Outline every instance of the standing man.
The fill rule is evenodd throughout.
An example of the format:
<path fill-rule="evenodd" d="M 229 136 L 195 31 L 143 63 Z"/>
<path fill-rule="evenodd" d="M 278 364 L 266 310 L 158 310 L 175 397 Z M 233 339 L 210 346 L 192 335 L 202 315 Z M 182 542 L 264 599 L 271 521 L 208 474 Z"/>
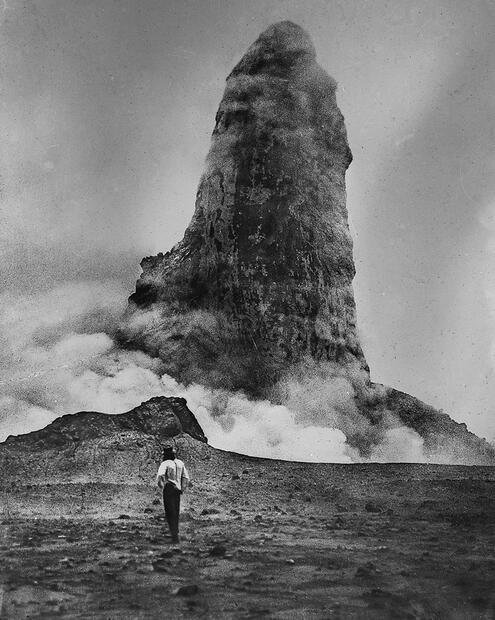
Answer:
<path fill-rule="evenodd" d="M 190 480 L 188 473 L 184 464 L 181 460 L 176 458 L 175 450 L 171 447 L 167 447 L 163 449 L 162 462 L 159 467 L 157 474 L 157 484 L 159 488 L 163 490 L 163 501 L 165 513 L 173 543 L 179 543 L 179 525 L 180 503 L 180 496 L 186 489 Z"/>

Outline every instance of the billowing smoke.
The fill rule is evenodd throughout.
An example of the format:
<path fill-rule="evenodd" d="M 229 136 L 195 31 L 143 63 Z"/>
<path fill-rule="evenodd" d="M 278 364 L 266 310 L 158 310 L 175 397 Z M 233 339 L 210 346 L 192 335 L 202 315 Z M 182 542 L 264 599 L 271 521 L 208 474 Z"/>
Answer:
<path fill-rule="evenodd" d="M 306 401 L 304 393 L 282 405 L 266 400 L 253 400 L 240 393 L 209 389 L 199 385 L 183 386 L 165 374 L 162 379 L 166 393 L 186 398 L 189 407 L 195 414 L 206 433 L 211 444 L 222 449 L 264 457 L 315 462 L 336 462 L 347 463 L 371 460 L 382 462 L 423 462 L 427 460 L 423 452 L 423 440 L 414 430 L 403 427 L 398 421 L 388 420 L 388 426 L 375 429 L 361 416 L 353 416 L 351 420 L 346 419 L 343 411 L 351 411 L 355 406 L 352 400 L 354 392 L 352 386 L 343 379 L 334 383 L 333 387 L 326 384 L 319 394 L 308 391 L 313 396 Z M 364 457 L 356 447 L 350 444 L 341 426 L 356 434 L 376 440 L 370 449 L 368 457 Z M 297 391 L 298 384 L 294 382 L 290 386 L 291 391 Z M 313 383 L 313 387 L 322 387 Z"/>
<path fill-rule="evenodd" d="M 220 448 L 250 455 L 291 460 L 349 462 L 360 459 L 357 451 L 347 444 L 345 434 L 337 428 L 315 424 L 302 424 L 297 421 L 297 414 L 284 405 L 278 405 L 266 400 L 251 400 L 241 393 L 235 393 L 222 390 L 212 390 L 199 385 L 184 387 L 168 376 L 163 376 L 162 380 L 168 393 L 186 398 L 188 405 L 195 414 L 206 433 L 211 444 Z"/>
<path fill-rule="evenodd" d="M 260 355 L 256 347 L 237 346 L 228 319 L 219 312 L 200 310 L 176 314 L 157 305 L 146 310 L 134 309 L 120 331 L 133 342 L 162 359 L 164 372 L 179 380 L 163 378 L 166 393 L 185 397 L 213 444 L 226 449 L 275 458 L 303 458 L 315 461 L 349 462 L 370 459 L 381 461 L 425 461 L 422 438 L 413 430 L 406 427 L 385 405 L 387 390 L 382 385 L 370 384 L 369 375 L 357 362 L 344 364 L 317 362 L 309 356 L 287 370 L 287 362 Z M 358 406 L 358 402 L 374 412 L 374 417 L 366 418 Z M 249 398 L 243 388 L 249 386 Z"/>
<path fill-rule="evenodd" d="M 125 350 L 117 345 L 114 338 L 126 301 L 126 292 L 114 282 L 99 283 L 87 282 L 61 286 L 48 292 L 31 295 L 3 294 L 0 321 L 2 336 L 1 358 L 0 439 L 42 428 L 58 416 L 83 410 L 119 413 L 128 410 L 155 395 L 184 396 L 198 419 L 213 446 L 256 456 L 294 460 L 340 462 L 377 461 L 424 461 L 421 437 L 385 413 L 380 424 L 373 424 L 357 411 L 355 397 L 380 399 L 380 387 L 371 393 L 364 373 L 357 367 L 341 367 L 329 364 L 318 365 L 308 360 L 279 380 L 273 388 L 273 398 L 253 400 L 237 390 L 206 386 L 196 382 L 181 384 L 164 370 L 180 370 L 172 348 L 167 352 L 172 359 L 167 363 L 137 351 Z M 215 319 L 202 313 L 185 325 L 185 316 L 173 323 L 171 330 L 196 334 L 192 340 L 214 342 L 216 336 L 207 328 L 216 327 Z M 224 359 L 224 369 L 233 360 Z M 150 314 L 142 325 L 149 325 Z"/>
<path fill-rule="evenodd" d="M 122 412 L 159 391 L 160 387 L 156 361 L 139 352 L 126 352 L 116 348 L 112 336 L 126 300 L 126 293 L 114 282 L 82 282 L 63 285 L 48 292 L 26 295 L 7 293 L 1 296 L 0 329 L 1 338 L 0 361 L 0 440 L 11 434 L 24 433 L 41 428 L 58 416 L 83 410 Z"/>

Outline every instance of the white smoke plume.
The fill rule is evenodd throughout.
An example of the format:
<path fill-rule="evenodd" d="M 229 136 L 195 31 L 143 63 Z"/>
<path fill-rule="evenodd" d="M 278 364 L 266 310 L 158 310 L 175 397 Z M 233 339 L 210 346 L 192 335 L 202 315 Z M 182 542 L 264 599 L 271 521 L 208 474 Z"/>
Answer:
<path fill-rule="evenodd" d="M 282 405 L 265 400 L 252 401 L 243 395 L 220 390 L 209 390 L 201 386 L 184 387 L 162 377 L 167 392 L 185 397 L 214 446 L 255 456 L 315 462 L 360 462 L 368 460 L 382 462 L 423 462 L 427 460 L 423 452 L 423 439 L 413 430 L 405 427 L 390 413 L 384 416 L 383 423 L 374 427 L 357 410 L 354 400 L 355 390 L 347 379 L 335 376 L 322 379 L 311 377 L 303 390 L 299 381 L 285 380 L 290 396 Z M 349 444 L 349 437 L 365 438 L 372 446 L 367 457 L 363 457 L 355 446 Z"/>
<path fill-rule="evenodd" d="M 348 463 L 359 460 L 358 452 L 346 443 L 346 435 L 340 430 L 331 426 L 297 422 L 297 413 L 283 405 L 278 405 L 266 400 L 253 401 L 241 393 L 234 393 L 223 390 L 211 390 L 199 385 L 186 387 L 179 384 L 171 377 L 164 375 L 162 381 L 166 393 L 186 398 L 189 408 L 193 411 L 212 445 L 227 450 L 261 457 L 318 462 L 324 461 Z"/>
<path fill-rule="evenodd" d="M 162 363 L 140 352 L 121 350 L 112 339 L 126 303 L 126 292 L 116 283 L 79 282 L 65 285 L 44 293 L 29 295 L 6 293 L 1 298 L 0 330 L 2 347 L 0 357 L 0 441 L 10 434 L 20 434 L 42 428 L 60 415 L 85 410 L 119 413 L 131 409 L 154 395 L 184 396 L 213 446 L 250 455 L 281 459 L 349 463 L 363 460 L 356 448 L 348 444 L 347 436 L 359 434 L 366 436 L 373 432 L 369 424 L 356 409 L 353 396 L 365 380 L 356 368 L 343 369 L 330 365 L 310 367 L 310 362 L 276 386 L 277 402 L 250 399 L 242 393 L 223 389 L 210 389 L 198 384 L 182 385 L 164 372 Z M 372 461 L 423 461 L 422 440 L 415 432 L 390 419 L 370 455 Z"/>
<path fill-rule="evenodd" d="M 41 428 L 58 416 L 83 410 L 123 412 L 160 391 L 160 380 L 156 373 L 157 363 L 142 353 L 119 351 L 111 337 L 126 300 L 125 291 L 114 282 L 99 283 L 80 282 L 64 285 L 47 292 L 28 295 L 7 293 L 0 296 L 0 395 L 0 441 L 8 435 L 23 433 Z"/>

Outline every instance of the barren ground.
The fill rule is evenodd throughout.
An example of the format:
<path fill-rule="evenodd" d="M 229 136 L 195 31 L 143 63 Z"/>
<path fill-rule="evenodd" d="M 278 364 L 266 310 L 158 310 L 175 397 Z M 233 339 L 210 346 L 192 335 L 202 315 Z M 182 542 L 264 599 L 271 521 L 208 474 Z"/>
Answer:
<path fill-rule="evenodd" d="M 418 465 L 345 465 L 289 463 L 248 458 L 216 451 L 211 457 L 190 464 L 195 484 L 183 501 L 180 546 L 172 546 L 168 537 L 157 493 L 152 486 L 97 484 L 37 484 L 30 487 L 10 482 L 2 488 L 1 535 L 1 610 L 4 618 L 276 618 L 407 619 L 411 618 L 486 619 L 495 618 L 495 468 Z"/>

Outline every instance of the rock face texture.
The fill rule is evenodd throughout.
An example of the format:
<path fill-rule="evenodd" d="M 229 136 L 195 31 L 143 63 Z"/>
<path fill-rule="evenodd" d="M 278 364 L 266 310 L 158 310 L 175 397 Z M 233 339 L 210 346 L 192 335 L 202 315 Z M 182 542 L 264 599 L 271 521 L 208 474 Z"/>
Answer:
<path fill-rule="evenodd" d="M 21 476 L 25 472 L 27 481 L 33 481 L 33 471 L 36 480 L 41 479 L 45 482 L 70 480 L 118 482 L 125 477 L 125 482 L 149 480 L 149 473 L 160 463 L 161 446 L 173 443 L 192 454 L 208 451 L 207 440 L 198 422 L 182 398 L 154 397 L 129 412 L 118 414 L 106 414 L 94 412 L 83 412 L 62 416 L 41 430 L 18 436 L 11 436 L 0 445 L 0 468 L 4 476 L 10 475 Z"/>
<path fill-rule="evenodd" d="M 336 83 L 317 63 L 314 47 L 307 34 L 294 23 L 284 22 L 268 27 L 228 76 L 225 92 L 217 113 L 210 151 L 197 194 L 195 212 L 182 240 L 170 252 L 142 260 L 143 273 L 130 300 L 134 309 L 155 308 L 160 318 L 152 325 L 126 338 L 167 361 L 170 350 L 205 371 L 227 351 L 256 356 L 255 364 L 232 385 L 253 391 L 246 374 L 260 383 L 259 364 L 268 364 L 271 381 L 278 365 L 296 362 L 305 356 L 342 363 L 355 362 L 367 368 L 357 334 L 352 282 L 355 273 L 346 207 L 345 172 L 352 159 L 343 118 L 335 100 Z M 210 335 L 199 349 L 191 336 L 206 311 Z M 171 372 L 185 381 L 198 379 L 196 370 L 186 365 Z M 174 320 L 189 314 L 191 320 Z M 191 347 L 198 350 L 191 357 Z"/>
<path fill-rule="evenodd" d="M 292 22 L 281 22 L 265 30 L 228 76 L 226 87 L 217 115 L 205 171 L 200 181 L 193 218 L 182 239 L 170 252 L 142 260 L 143 272 L 132 295 L 119 337 L 121 345 L 142 350 L 162 360 L 164 371 L 185 384 L 197 382 L 210 387 L 244 391 L 248 396 L 268 398 L 284 405 L 283 382 L 301 372 L 312 379 L 311 368 L 322 368 L 329 381 L 343 376 L 349 389 L 343 402 L 323 402 L 316 413 L 319 421 L 332 409 L 349 441 L 366 458 L 399 427 L 413 428 L 424 442 L 425 457 L 444 462 L 495 463 L 495 452 L 492 447 L 440 412 L 412 397 L 371 382 L 357 332 L 352 282 L 355 271 L 346 209 L 345 172 L 352 159 L 343 118 L 336 102 L 336 83 L 317 63 L 314 47 L 306 32 Z"/>

